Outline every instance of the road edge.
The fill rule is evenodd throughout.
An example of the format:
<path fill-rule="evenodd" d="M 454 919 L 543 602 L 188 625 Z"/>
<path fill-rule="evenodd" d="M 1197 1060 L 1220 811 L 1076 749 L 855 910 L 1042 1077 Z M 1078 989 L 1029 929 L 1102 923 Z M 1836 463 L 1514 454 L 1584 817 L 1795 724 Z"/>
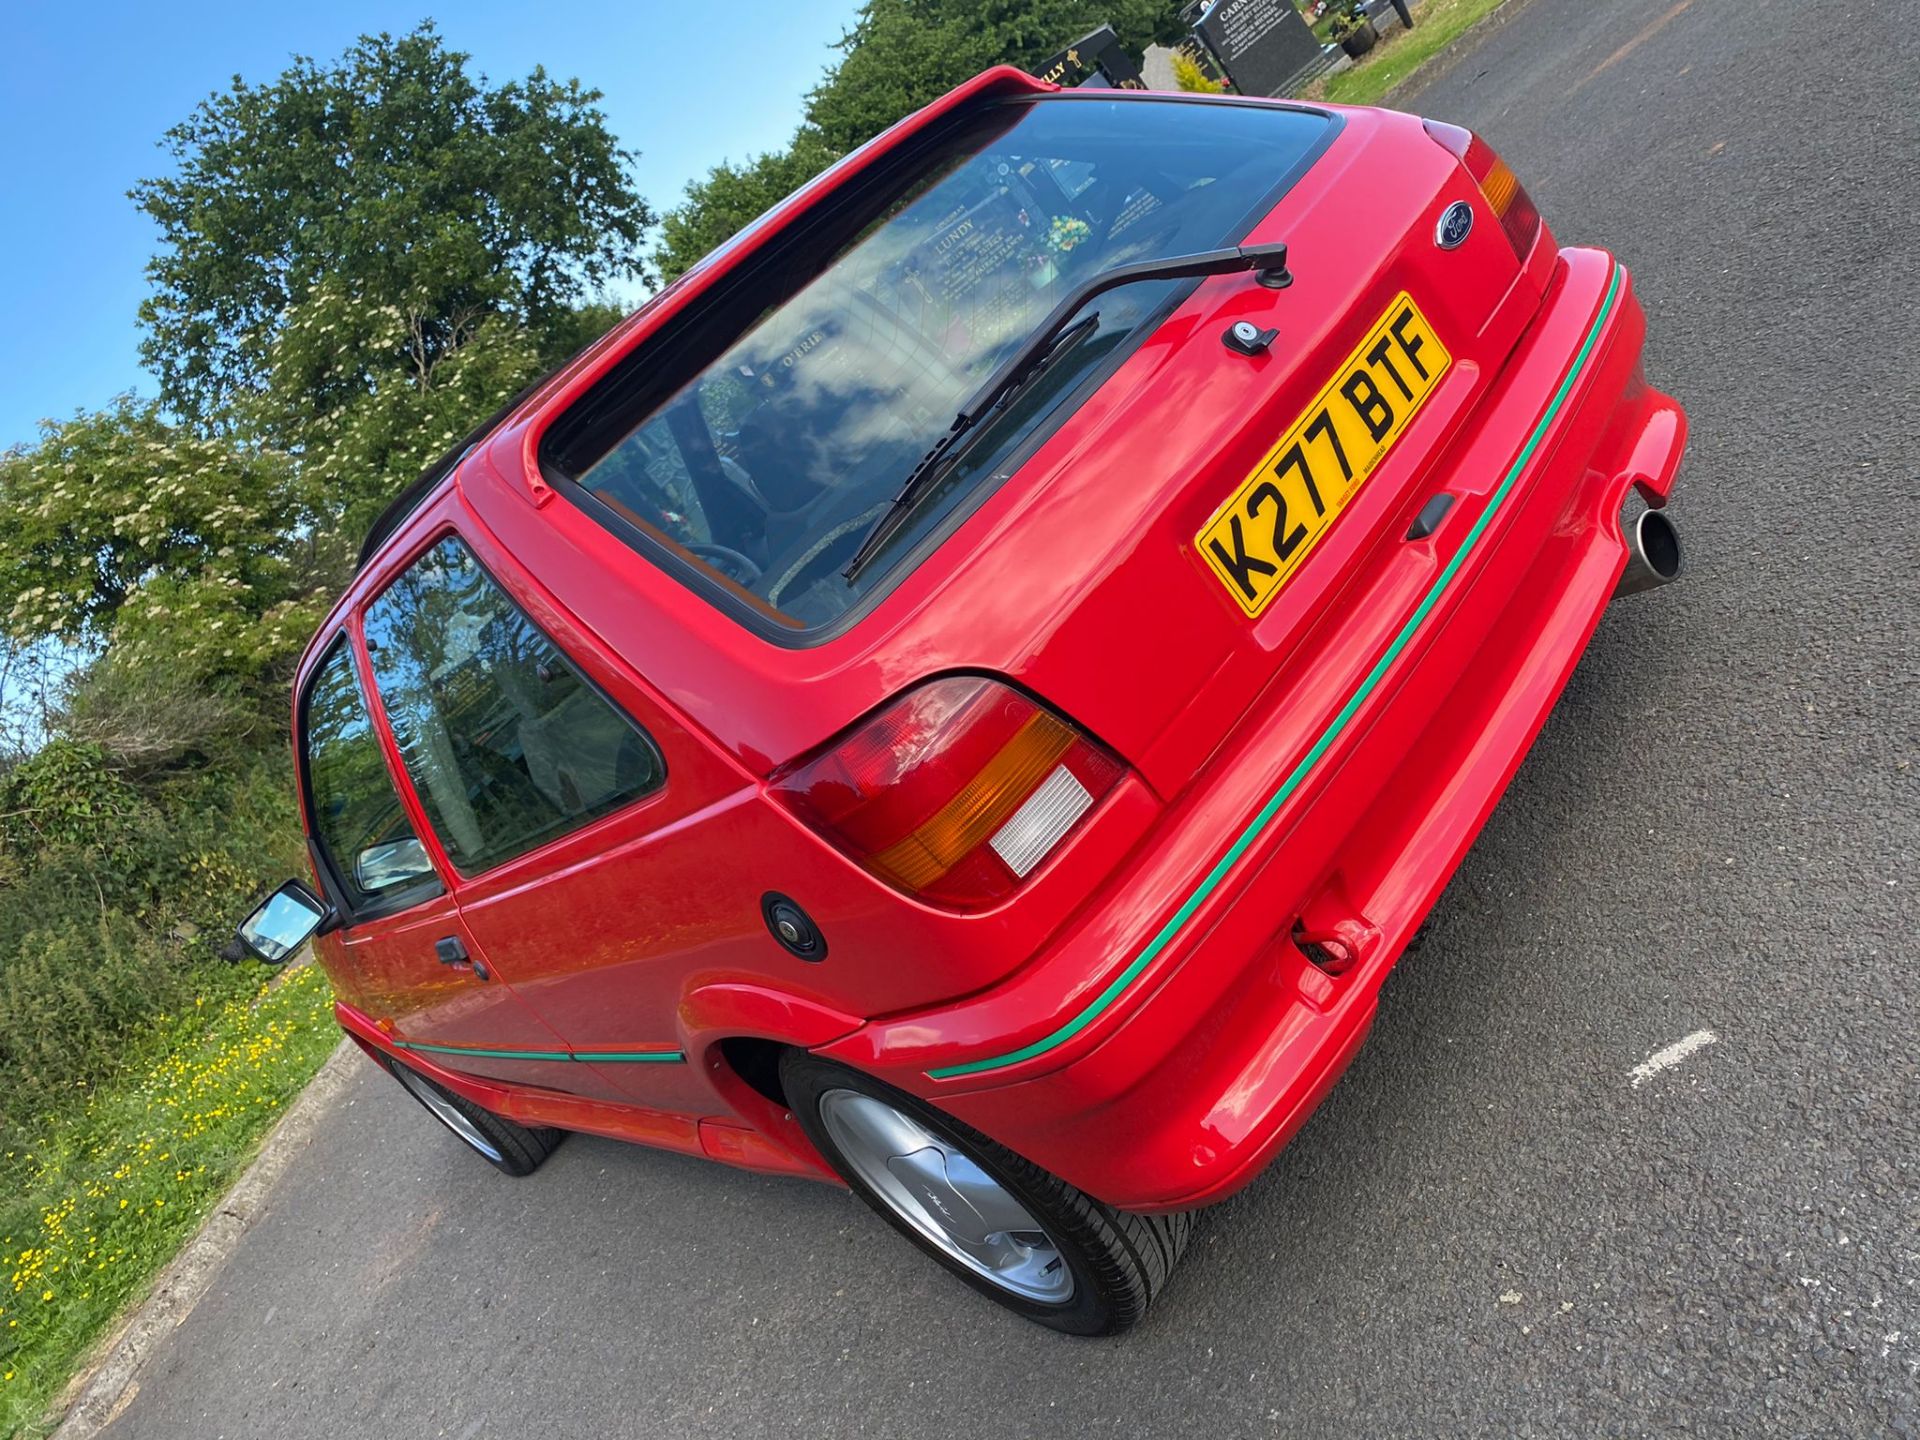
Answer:
<path fill-rule="evenodd" d="M 263 1141 L 247 1168 L 116 1331 L 95 1349 L 45 1417 L 44 1425 L 60 1417 L 51 1440 L 90 1440 L 113 1422 L 137 1392 L 136 1374 L 167 1334 L 187 1319 L 239 1242 L 264 1213 L 273 1188 L 298 1153 L 305 1148 L 329 1103 L 343 1090 L 355 1073 L 349 1059 L 358 1048 L 345 1037 Z"/>
<path fill-rule="evenodd" d="M 1531 0 L 1505 0 L 1483 16 L 1452 42 L 1372 103 L 1384 108 L 1401 109 L 1433 83 L 1445 77 L 1485 45 L 1487 40 L 1529 7 Z"/>

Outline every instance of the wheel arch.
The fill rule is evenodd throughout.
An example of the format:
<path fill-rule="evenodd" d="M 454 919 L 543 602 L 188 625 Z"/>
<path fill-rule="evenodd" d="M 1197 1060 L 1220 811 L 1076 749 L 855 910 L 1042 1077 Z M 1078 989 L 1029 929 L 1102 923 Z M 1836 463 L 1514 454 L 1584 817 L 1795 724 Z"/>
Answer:
<path fill-rule="evenodd" d="M 778 1073 L 779 1054 L 787 1048 L 813 1050 L 857 1030 L 865 1021 L 813 998 L 757 981 L 725 980 L 700 985 L 686 993 L 680 1008 L 680 1025 L 688 1058 L 707 1065 L 719 1084 L 727 1074 L 752 1093 L 779 1107 L 785 1103 Z"/>
<path fill-rule="evenodd" d="M 728 1107 L 763 1136 L 824 1176 L 833 1173 L 790 1114 L 780 1076 L 780 1057 L 789 1050 L 813 1050 L 858 1029 L 866 1021 L 814 998 L 759 981 L 720 979 L 687 991 L 680 1008 L 680 1028 L 687 1057 L 705 1070 L 708 1081 Z"/>

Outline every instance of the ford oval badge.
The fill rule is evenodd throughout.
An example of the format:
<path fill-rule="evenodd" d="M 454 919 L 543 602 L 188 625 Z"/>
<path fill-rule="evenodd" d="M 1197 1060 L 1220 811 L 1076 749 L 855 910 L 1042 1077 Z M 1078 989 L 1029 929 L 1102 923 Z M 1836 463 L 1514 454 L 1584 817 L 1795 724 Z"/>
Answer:
<path fill-rule="evenodd" d="M 1473 222 L 1473 209 L 1467 201 L 1456 201 L 1444 211 L 1436 226 L 1435 241 L 1440 248 L 1450 250 L 1456 248 L 1464 242 L 1471 230 Z"/>

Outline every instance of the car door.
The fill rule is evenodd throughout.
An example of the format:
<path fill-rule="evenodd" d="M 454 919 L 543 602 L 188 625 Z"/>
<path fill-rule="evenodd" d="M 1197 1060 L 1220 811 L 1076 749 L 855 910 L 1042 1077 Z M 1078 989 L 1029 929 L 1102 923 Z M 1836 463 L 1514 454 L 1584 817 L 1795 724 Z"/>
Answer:
<path fill-rule="evenodd" d="M 534 1011 L 566 1038 L 577 1059 L 634 1099 L 672 1112 L 711 1108 L 712 1096 L 680 1051 L 676 1014 L 686 970 L 716 938 L 713 857 L 674 843 L 676 828 L 748 791 L 742 779 L 686 733 L 561 613 L 542 607 L 537 621 L 494 577 L 513 562 L 480 536 L 451 531 L 442 534 L 364 611 L 371 670 L 396 746 L 456 890 L 463 920 Z M 488 545 L 483 566 L 475 542 Z"/>
<path fill-rule="evenodd" d="M 398 1046 L 419 1051 L 447 1067 L 495 1078 L 547 1084 L 568 1068 L 558 1038 L 518 998 L 490 965 L 458 914 L 456 901 L 423 843 L 390 767 L 385 746 L 363 690 L 351 636 L 342 632 L 317 665 L 299 700 L 298 753 L 317 878 L 345 922 L 316 941 L 339 998 L 373 1018 Z"/>

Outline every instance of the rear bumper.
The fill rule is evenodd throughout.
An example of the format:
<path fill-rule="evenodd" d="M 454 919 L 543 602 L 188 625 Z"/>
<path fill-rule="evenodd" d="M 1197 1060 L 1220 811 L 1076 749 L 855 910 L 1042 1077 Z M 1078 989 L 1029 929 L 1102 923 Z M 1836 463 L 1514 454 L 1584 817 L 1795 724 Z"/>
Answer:
<path fill-rule="evenodd" d="M 1250 1181 L 1311 1114 L 1367 1035 L 1382 982 L 1498 800 L 1576 664 L 1628 558 L 1617 517 L 1630 487 L 1663 505 L 1685 446 L 1686 421 L 1675 402 L 1646 386 L 1639 366 L 1645 321 L 1625 271 L 1599 251 L 1564 251 L 1544 308 L 1434 486 L 1459 497 L 1434 536 L 1407 544 L 1362 606 L 1395 604 L 1410 617 L 1385 646 L 1357 633 L 1347 651 L 1332 643 L 1308 674 L 1279 676 L 1111 885 L 1053 945 L 1005 983 L 953 1006 L 872 1023 L 822 1051 L 917 1093 L 1110 1204 L 1146 1211 L 1210 1204 Z M 1310 962 L 1295 935 L 1344 951 L 1349 963 L 1336 976 Z"/>

